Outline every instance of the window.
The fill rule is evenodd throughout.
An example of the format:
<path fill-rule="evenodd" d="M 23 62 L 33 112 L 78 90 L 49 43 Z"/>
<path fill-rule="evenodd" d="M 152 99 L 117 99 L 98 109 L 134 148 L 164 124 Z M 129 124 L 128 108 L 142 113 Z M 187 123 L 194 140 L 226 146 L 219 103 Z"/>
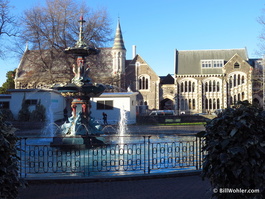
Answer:
<path fill-rule="evenodd" d="M 2 101 L 4 102 L 0 102 L 0 109 L 9 109 L 9 102 L 8 102 Z"/>
<path fill-rule="evenodd" d="M 212 66 L 212 61 L 210 60 L 202 60 L 201 63 L 202 67 L 205 68 L 211 68 Z"/>
<path fill-rule="evenodd" d="M 221 91 L 220 90 L 220 84 L 221 83 L 217 82 L 217 92 Z"/>
<path fill-rule="evenodd" d="M 205 85 L 205 92 L 208 92 L 208 82 L 206 82 Z"/>
<path fill-rule="evenodd" d="M 245 98 L 245 94 L 246 93 L 242 92 L 242 100 L 246 99 Z"/>
<path fill-rule="evenodd" d="M 191 92 L 191 81 L 188 82 L 188 87 L 189 87 L 188 91 Z"/>
<path fill-rule="evenodd" d="M 139 79 L 139 89 L 142 90 L 148 90 L 149 88 L 149 77 L 145 76 L 140 76 Z"/>
<path fill-rule="evenodd" d="M 24 101 L 26 102 L 25 103 L 28 105 L 37 105 L 37 100 L 35 99 L 28 99 Z"/>
<path fill-rule="evenodd" d="M 97 101 L 97 110 L 112 110 L 113 108 L 113 100 L 107 100 L 103 101 Z"/>
<path fill-rule="evenodd" d="M 184 83 L 182 81 L 181 86 L 181 92 L 184 92 Z"/>
<path fill-rule="evenodd" d="M 224 66 L 224 60 L 201 60 L 201 67 L 206 69 L 207 68 L 220 68 Z"/>
<path fill-rule="evenodd" d="M 217 109 L 220 109 L 220 99 L 217 99 Z"/>
<path fill-rule="evenodd" d="M 208 99 L 206 97 L 205 102 L 205 109 L 208 109 Z"/>
<path fill-rule="evenodd" d="M 234 65 L 234 68 L 240 68 L 240 66 L 238 62 L 237 61 Z"/>
<path fill-rule="evenodd" d="M 195 110 L 196 106 L 195 102 L 196 104 L 195 99 L 192 100 L 192 104 L 193 108 L 192 106 L 193 110 Z"/>

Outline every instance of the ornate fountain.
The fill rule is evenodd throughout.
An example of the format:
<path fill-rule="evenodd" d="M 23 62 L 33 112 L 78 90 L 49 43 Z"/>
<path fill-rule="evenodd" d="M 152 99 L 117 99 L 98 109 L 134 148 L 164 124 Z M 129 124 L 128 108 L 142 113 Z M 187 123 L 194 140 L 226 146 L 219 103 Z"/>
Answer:
<path fill-rule="evenodd" d="M 93 84 L 89 76 L 89 72 L 90 70 L 86 63 L 86 57 L 93 55 L 97 55 L 100 51 L 95 48 L 89 47 L 84 40 L 83 30 L 83 26 L 85 21 L 81 16 L 79 22 L 80 25 L 79 38 L 74 47 L 69 47 L 63 52 L 70 54 L 74 56 L 76 60 L 76 64 L 73 64 L 73 69 L 74 77 L 70 83 L 63 86 L 56 85 L 52 88 L 57 90 L 65 97 L 72 98 L 71 107 L 72 111 L 72 115 L 68 119 L 61 127 L 53 139 L 51 146 L 72 145 L 72 146 L 81 145 L 90 145 L 103 143 L 101 141 L 97 140 L 92 136 L 89 135 L 100 132 L 100 130 L 94 122 L 90 116 L 90 97 L 97 97 L 101 95 L 105 89 L 105 86 L 101 84 Z"/>

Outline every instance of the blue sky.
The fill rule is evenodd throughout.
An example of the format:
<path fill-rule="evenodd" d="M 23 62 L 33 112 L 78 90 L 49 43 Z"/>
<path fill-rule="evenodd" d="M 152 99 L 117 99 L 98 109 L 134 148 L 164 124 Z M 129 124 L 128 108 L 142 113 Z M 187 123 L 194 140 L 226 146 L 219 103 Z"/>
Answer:
<path fill-rule="evenodd" d="M 226 49 L 239 48 L 247 48 L 250 59 L 262 56 L 256 53 L 259 49 L 258 45 L 260 42 L 258 38 L 262 30 L 262 26 L 257 22 L 257 18 L 262 15 L 265 4 L 263 0 L 190 0 L 166 0 L 162 1 L 144 0 L 84 0 L 88 6 L 95 9 L 106 8 L 112 21 L 113 35 L 114 36 L 118 17 L 120 17 L 120 21 L 127 52 L 127 59 L 132 59 L 132 45 L 136 45 L 137 52 L 153 69 L 159 75 L 165 75 L 174 73 L 174 50 Z M 6 79 L 5 75 L 7 71 L 15 69 L 19 63 L 19 59 L 15 58 L 10 58 L 0 61 L 0 86 Z M 13 11 L 16 14 L 20 14 L 25 10 L 45 1 L 43 0 L 29 0 L 25 1 L 10 0 L 15 7 Z M 112 42 L 107 46 L 112 46 Z M 76 0 L 82 2 L 83 0 Z"/>

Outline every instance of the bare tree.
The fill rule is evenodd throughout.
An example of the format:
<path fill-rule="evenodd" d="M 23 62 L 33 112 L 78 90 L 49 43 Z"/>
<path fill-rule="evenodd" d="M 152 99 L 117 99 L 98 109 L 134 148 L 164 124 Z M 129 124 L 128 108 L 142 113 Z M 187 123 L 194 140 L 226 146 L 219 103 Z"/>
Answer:
<path fill-rule="evenodd" d="M 10 37 L 15 36 L 16 36 L 17 33 L 15 23 L 16 25 L 15 17 L 10 14 L 10 10 L 12 9 L 12 6 L 10 6 L 10 1 L 8 0 L 0 0 L 0 32 L 1 40 L 3 41 L 3 37 L 6 36 Z M 2 49 L 6 46 L 2 44 L 5 42 L 2 42 L 1 41 L 0 56 L 3 56 L 4 50 Z"/>
<path fill-rule="evenodd" d="M 94 47 L 100 47 L 111 39 L 109 36 L 111 31 L 109 18 L 105 9 L 94 11 L 84 4 L 78 4 L 73 0 L 46 0 L 46 6 L 37 6 L 25 11 L 21 24 L 22 29 L 20 37 L 21 38 L 21 42 L 25 44 L 27 42 L 31 50 L 38 52 L 38 59 L 31 57 L 30 61 L 36 66 L 34 70 L 40 70 L 48 72 L 50 81 L 55 82 L 54 75 L 58 69 L 59 65 L 71 65 L 74 60 L 65 57 L 63 51 L 66 47 L 70 47 L 74 46 L 76 41 L 78 38 L 79 27 L 78 20 L 82 15 L 87 22 L 84 27 L 84 40 L 90 45 Z M 67 68 L 71 71 L 70 67 Z M 37 59 L 38 63 L 35 63 Z"/>

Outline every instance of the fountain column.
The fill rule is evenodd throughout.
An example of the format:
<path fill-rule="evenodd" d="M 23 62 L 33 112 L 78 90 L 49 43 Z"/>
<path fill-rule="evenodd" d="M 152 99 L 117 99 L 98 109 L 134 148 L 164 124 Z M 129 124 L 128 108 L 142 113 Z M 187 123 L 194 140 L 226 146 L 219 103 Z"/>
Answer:
<path fill-rule="evenodd" d="M 106 87 L 101 84 L 93 84 L 89 76 L 90 69 L 86 62 L 86 57 L 92 55 L 96 55 L 100 52 L 98 49 L 88 46 L 84 40 L 83 27 L 84 21 L 82 16 L 79 21 L 80 27 L 79 37 L 74 47 L 68 47 L 64 52 L 71 55 L 75 57 L 76 63 L 72 65 L 72 70 L 74 74 L 74 77 L 71 82 L 66 85 L 62 86 L 54 86 L 53 88 L 58 90 L 64 96 L 72 99 L 71 107 L 72 109 L 72 116 L 68 120 L 70 121 L 63 124 L 61 128 L 61 136 L 66 139 L 68 143 L 74 140 L 74 138 L 69 140 L 69 136 L 76 136 L 78 135 L 83 136 L 87 136 L 93 133 L 93 131 L 98 131 L 92 125 L 90 115 L 90 108 L 91 106 L 90 101 L 90 97 L 99 97 L 104 91 Z M 81 142 L 77 139 L 79 144 Z"/>

